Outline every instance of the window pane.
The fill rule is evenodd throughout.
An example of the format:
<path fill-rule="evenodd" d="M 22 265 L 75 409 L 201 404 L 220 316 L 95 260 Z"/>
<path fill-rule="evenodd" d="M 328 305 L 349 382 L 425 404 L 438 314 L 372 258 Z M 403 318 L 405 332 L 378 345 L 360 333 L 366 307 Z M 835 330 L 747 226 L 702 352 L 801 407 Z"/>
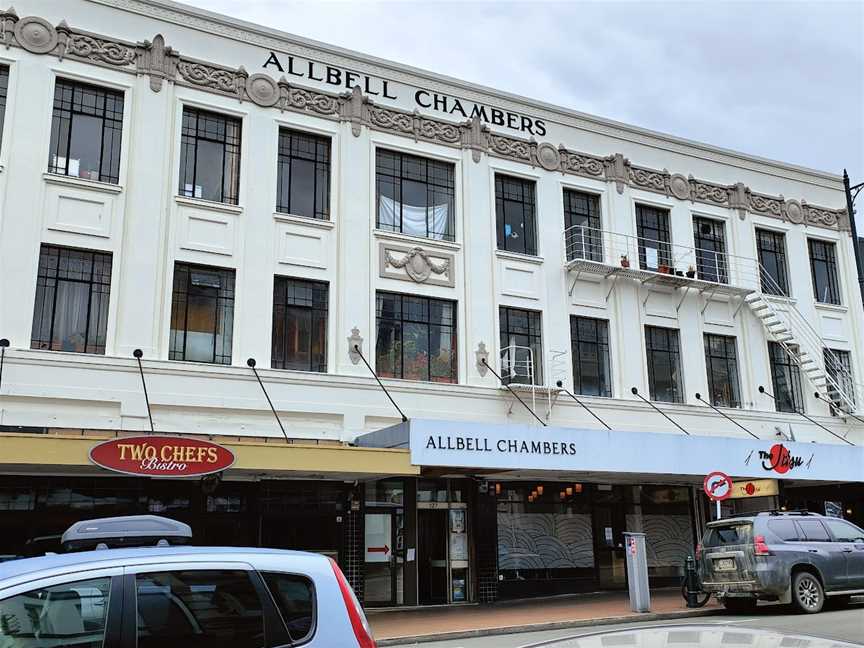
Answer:
<path fill-rule="evenodd" d="M 769 294 L 788 296 L 785 242 L 785 237 L 783 233 L 757 229 L 756 232 L 759 261 L 764 269 L 761 282 L 763 291 Z"/>
<path fill-rule="evenodd" d="M 221 143 L 204 140 L 199 140 L 197 144 L 196 159 L 196 171 L 193 197 L 215 201 L 222 201 L 223 195 L 224 147 Z"/>
<path fill-rule="evenodd" d="M 731 337 L 707 334 L 704 338 L 706 364 L 710 398 L 713 405 L 717 407 L 740 407 L 739 385 L 735 339 Z"/>
<path fill-rule="evenodd" d="M 864 531 L 847 522 L 839 520 L 826 518 L 823 522 L 825 523 L 833 536 L 835 542 L 860 542 L 864 541 Z"/>
<path fill-rule="evenodd" d="M 611 397 L 608 337 L 608 321 L 595 319 L 571 316 L 571 349 L 573 365 L 574 387 L 576 393 L 584 395 Z"/>
<path fill-rule="evenodd" d="M 0 601 L 0 645 L 11 648 L 23 648 L 33 646 L 72 646 L 83 648 L 101 648 L 103 644 L 110 596 L 110 578 L 97 578 L 66 583 L 24 593 Z"/>
<path fill-rule="evenodd" d="M 72 128 L 69 149 L 69 175 L 98 181 L 100 176 L 102 136 L 103 119 L 93 116 L 77 114 L 72 117 Z"/>
<path fill-rule="evenodd" d="M 313 630 L 313 625 L 315 617 L 315 599 L 311 583 L 307 578 L 295 575 L 265 572 L 262 575 L 290 634 L 291 640 L 296 643 L 307 639 Z"/>
<path fill-rule="evenodd" d="M 177 263 L 175 269 L 169 359 L 226 364 L 231 364 L 233 332 L 234 271 Z"/>
<path fill-rule="evenodd" d="M 806 540 L 811 541 L 829 541 L 830 539 L 825 529 L 822 525 L 819 520 L 812 520 L 800 519 L 798 523 L 804 534 Z"/>
<path fill-rule="evenodd" d="M 803 411 L 803 398 L 799 367 L 789 356 L 785 350 L 779 343 L 769 341 L 768 346 L 774 392 L 775 407 L 777 411 L 788 412 Z"/>
<path fill-rule="evenodd" d="M 645 331 L 650 395 L 652 400 L 668 402 L 683 402 L 679 347 L 677 330 L 654 327 L 646 327 Z"/>
<path fill-rule="evenodd" d="M 247 573 L 243 571 L 220 571 L 200 570 L 136 574 L 138 648 L 164 648 L 168 646 L 182 646 L 205 645 L 213 648 L 264 647 L 264 620 L 260 601 Z"/>
<path fill-rule="evenodd" d="M 315 163 L 307 160 L 296 159 L 292 161 L 291 174 L 291 190 L 290 197 L 291 213 L 312 218 L 315 218 Z"/>
<path fill-rule="evenodd" d="M 539 312 L 505 307 L 501 307 L 499 311 L 501 362 L 502 377 L 505 383 L 531 384 L 531 375 L 533 372 L 533 384 L 543 384 L 542 342 Z"/>

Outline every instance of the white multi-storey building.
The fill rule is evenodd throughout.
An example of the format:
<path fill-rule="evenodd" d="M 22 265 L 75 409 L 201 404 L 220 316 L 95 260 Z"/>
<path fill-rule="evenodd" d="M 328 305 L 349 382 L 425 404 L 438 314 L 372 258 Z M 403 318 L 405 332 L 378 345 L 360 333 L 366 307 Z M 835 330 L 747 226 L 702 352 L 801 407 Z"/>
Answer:
<path fill-rule="evenodd" d="M 163 511 L 191 521 L 205 541 L 301 547 L 336 553 L 368 603 L 455 601 L 619 584 L 623 580 L 620 531 L 646 530 L 653 577 L 673 577 L 709 510 L 701 496 L 701 477 L 713 468 L 737 477 L 784 478 L 766 487 L 774 503 L 825 501 L 861 522 L 861 485 L 827 486 L 862 481 L 864 322 L 840 177 L 677 138 L 429 73 L 162 0 L 22 0 L 0 15 L 4 95 L 0 177 L 0 337 L 7 339 L 0 382 L 0 511 L 6 553 L 81 516 L 136 510 Z M 88 451 L 99 439 L 152 432 L 208 437 L 233 449 L 237 462 L 206 487 L 114 475 L 90 462 Z M 561 549 L 559 559 L 544 554 L 542 538 Z"/>

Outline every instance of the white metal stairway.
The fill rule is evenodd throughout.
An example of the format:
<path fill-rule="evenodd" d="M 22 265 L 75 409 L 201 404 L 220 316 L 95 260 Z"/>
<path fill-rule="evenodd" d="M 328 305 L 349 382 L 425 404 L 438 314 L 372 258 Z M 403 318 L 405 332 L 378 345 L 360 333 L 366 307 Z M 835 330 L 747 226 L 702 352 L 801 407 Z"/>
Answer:
<path fill-rule="evenodd" d="M 803 314 L 789 301 L 778 303 L 771 299 L 769 295 L 781 295 L 785 293 L 768 272 L 758 263 L 761 290 L 749 294 L 745 300 L 756 317 L 760 319 L 771 337 L 800 368 L 802 372 L 823 398 L 833 403 L 841 410 L 852 414 L 860 406 L 862 394 L 856 394 L 857 388 L 850 370 L 842 362 Z"/>

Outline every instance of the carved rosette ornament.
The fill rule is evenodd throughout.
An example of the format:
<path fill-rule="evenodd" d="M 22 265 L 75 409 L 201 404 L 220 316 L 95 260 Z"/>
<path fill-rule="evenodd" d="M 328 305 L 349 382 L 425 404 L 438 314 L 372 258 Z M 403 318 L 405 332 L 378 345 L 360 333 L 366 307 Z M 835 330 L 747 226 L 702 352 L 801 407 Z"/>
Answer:
<path fill-rule="evenodd" d="M 283 77 L 276 81 L 265 73 L 250 74 L 242 67 L 235 69 L 184 57 L 165 44 L 162 35 L 155 36 L 152 42 L 133 43 L 74 29 L 62 21 L 55 27 L 43 18 L 32 16 L 19 18 L 13 8 L 0 12 L 0 38 L 7 47 L 16 45 L 33 54 L 52 54 L 61 60 L 65 57 L 150 77 L 150 90 L 159 92 L 164 81 L 190 86 L 200 90 L 249 100 L 262 107 L 296 111 L 351 123 L 352 133 L 357 137 L 365 126 L 411 138 L 470 150 L 474 161 L 479 163 L 484 153 L 553 171 L 604 180 L 615 185 L 619 195 L 629 186 L 685 200 L 736 209 L 742 219 L 750 212 L 796 223 L 831 228 L 850 229 L 846 210 L 812 206 L 803 201 L 754 193 L 742 183 L 720 185 L 667 171 L 634 166 L 620 152 L 603 157 L 555 146 L 547 142 L 538 143 L 493 132 L 478 116 L 462 123 L 374 105 L 358 86 L 342 96 L 291 85 Z"/>
<path fill-rule="evenodd" d="M 27 51 L 36 54 L 46 54 L 54 50 L 58 43 L 58 37 L 57 30 L 46 20 L 40 17 L 28 16 L 18 20 L 14 28 L 14 33 L 17 43 Z"/>

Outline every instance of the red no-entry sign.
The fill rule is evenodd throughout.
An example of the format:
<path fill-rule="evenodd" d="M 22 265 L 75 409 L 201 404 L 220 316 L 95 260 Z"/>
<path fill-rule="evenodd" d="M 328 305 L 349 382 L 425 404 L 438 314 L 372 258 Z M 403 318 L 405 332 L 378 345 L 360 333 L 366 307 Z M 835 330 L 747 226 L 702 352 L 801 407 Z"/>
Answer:
<path fill-rule="evenodd" d="M 732 481 L 729 476 L 722 472 L 718 471 L 714 471 L 706 476 L 703 483 L 704 490 L 708 497 L 713 501 L 721 501 L 727 499 L 732 495 L 733 485 Z"/>

